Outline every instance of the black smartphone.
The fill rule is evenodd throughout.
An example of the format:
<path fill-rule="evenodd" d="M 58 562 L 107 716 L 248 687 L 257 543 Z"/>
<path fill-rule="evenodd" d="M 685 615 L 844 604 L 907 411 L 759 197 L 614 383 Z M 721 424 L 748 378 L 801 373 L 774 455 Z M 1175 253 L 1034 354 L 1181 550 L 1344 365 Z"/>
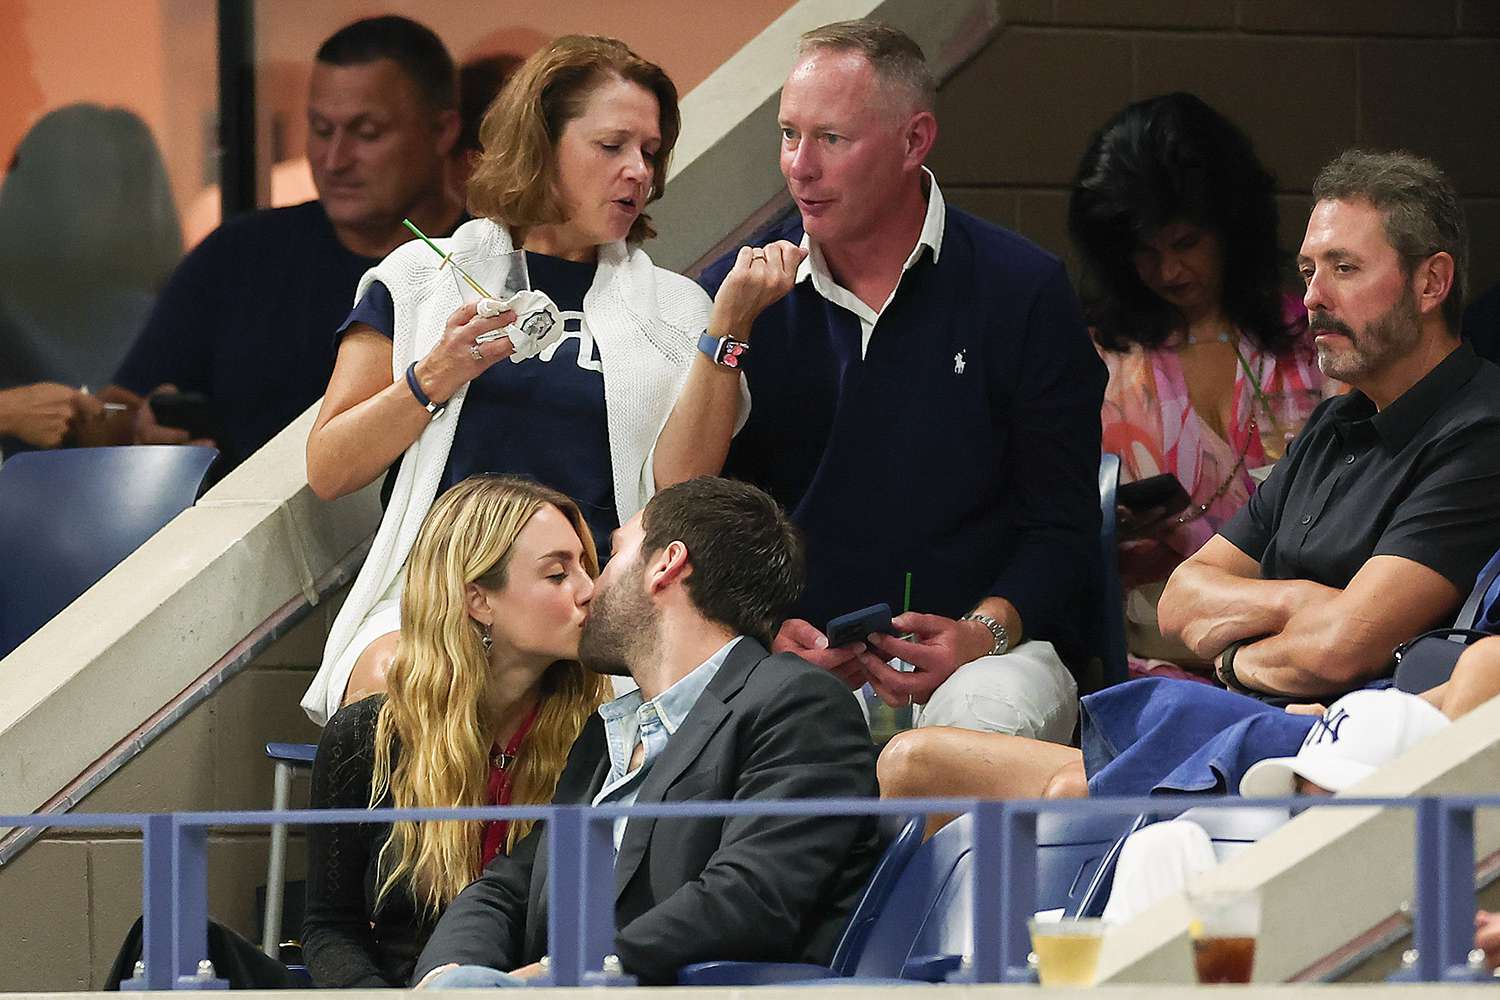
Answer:
<path fill-rule="evenodd" d="M 891 609 L 888 604 L 880 603 L 836 617 L 828 622 L 825 631 L 830 647 L 836 647 L 863 640 L 871 633 L 896 634 L 891 618 Z"/>
<path fill-rule="evenodd" d="M 1153 513 L 1160 517 L 1172 516 L 1180 512 L 1190 504 L 1190 496 L 1175 475 L 1166 473 L 1120 485 L 1116 497 L 1117 503 L 1136 514 Z"/>
<path fill-rule="evenodd" d="M 164 392 L 148 397 L 154 419 L 162 426 L 185 430 L 195 439 L 212 439 L 216 437 L 215 419 L 208 398 L 204 394 L 195 392 Z"/>

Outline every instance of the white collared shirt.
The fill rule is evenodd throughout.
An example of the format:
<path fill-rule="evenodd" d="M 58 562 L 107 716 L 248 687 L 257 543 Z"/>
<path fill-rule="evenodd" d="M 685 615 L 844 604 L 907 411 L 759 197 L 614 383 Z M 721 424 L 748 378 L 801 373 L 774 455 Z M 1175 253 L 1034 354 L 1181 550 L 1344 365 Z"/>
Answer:
<path fill-rule="evenodd" d="M 900 287 L 900 279 L 879 310 L 873 310 L 855 295 L 837 283 L 829 271 L 820 248 L 805 233 L 800 245 L 808 253 L 799 266 L 796 278 L 798 284 L 810 278 L 816 291 L 828 301 L 851 312 L 858 318 L 861 328 L 861 359 L 866 355 L 874 327 Z M 931 248 L 934 264 L 939 259 L 945 224 L 945 202 L 933 173 L 923 165 L 928 188 L 927 209 L 922 229 L 917 241 L 902 268 L 902 277 L 918 260 L 924 247 Z"/>

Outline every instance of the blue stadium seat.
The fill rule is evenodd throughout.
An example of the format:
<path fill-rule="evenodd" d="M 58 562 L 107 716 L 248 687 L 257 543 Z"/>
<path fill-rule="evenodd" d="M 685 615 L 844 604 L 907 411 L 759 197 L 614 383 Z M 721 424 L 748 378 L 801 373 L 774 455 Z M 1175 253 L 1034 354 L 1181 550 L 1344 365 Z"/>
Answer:
<path fill-rule="evenodd" d="M 1134 821 L 1118 816 L 1087 814 L 1042 814 L 1037 823 L 1037 889 L 1036 910 L 1076 911 L 1083 903 L 1085 893 L 1124 833 L 1133 827 Z M 901 978 L 937 982 L 959 967 L 963 955 L 973 952 L 971 917 L 972 878 L 968 876 L 969 860 L 966 855 L 955 863 L 955 872 L 917 935 L 899 971 Z M 940 831 L 940 835 L 961 821 L 957 821 Z M 967 827 L 963 833 L 966 846 L 969 838 Z"/>
<path fill-rule="evenodd" d="M 850 922 L 867 924 L 863 942 L 845 949 L 842 943 L 833 967 L 764 963 L 705 963 L 682 970 L 680 985 L 764 985 L 851 978 L 862 983 L 901 980 L 941 981 L 972 949 L 972 819 L 966 814 L 943 827 L 931 839 L 917 848 L 875 912 L 860 911 Z M 1038 824 L 1038 909 L 1066 908 L 1080 898 L 1103 860 L 1128 826 L 1123 817 L 1087 816 L 1042 816 Z"/>
<path fill-rule="evenodd" d="M 7 459 L 0 469 L 0 550 L 5 556 L 0 572 L 0 659 L 8 654 L 182 511 L 194 504 L 217 450 L 204 446 L 134 446 L 25 452 Z"/>
<path fill-rule="evenodd" d="M 1140 814 L 1131 821 L 1126 831 L 1102 856 L 1081 893 L 1071 899 L 1065 911 L 1065 917 L 1101 917 L 1113 885 L 1114 876 L 1120 854 L 1129 835 L 1156 820 L 1152 814 Z"/>
<path fill-rule="evenodd" d="M 1103 647 L 1101 651 L 1103 687 L 1119 683 L 1128 679 L 1128 670 L 1124 621 L 1124 601 L 1117 552 L 1117 494 L 1121 463 L 1119 455 L 1104 453 L 1101 458 L 1098 474 L 1101 514 L 1100 540 L 1103 574 L 1102 617 L 1099 633 Z"/>
<path fill-rule="evenodd" d="M 678 985 L 709 986 L 752 986 L 848 976 L 853 973 L 871 933 L 913 857 L 921 847 L 926 817 L 915 815 L 905 819 L 877 863 L 840 939 L 829 967 L 806 964 L 726 961 L 696 963 L 679 970 Z"/>

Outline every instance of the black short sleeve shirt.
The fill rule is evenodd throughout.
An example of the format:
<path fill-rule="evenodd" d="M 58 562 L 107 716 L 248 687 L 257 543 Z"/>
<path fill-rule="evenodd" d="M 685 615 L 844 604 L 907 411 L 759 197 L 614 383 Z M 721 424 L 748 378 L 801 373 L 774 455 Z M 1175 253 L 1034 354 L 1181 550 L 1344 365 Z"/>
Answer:
<path fill-rule="evenodd" d="M 1395 554 L 1439 572 L 1466 595 L 1480 569 L 1500 545 L 1500 368 L 1479 358 L 1465 342 L 1404 394 L 1380 412 L 1363 393 L 1353 392 L 1324 402 L 1261 487 L 1220 532 L 1237 547 L 1260 562 L 1263 579 L 1307 579 L 1342 590 L 1370 557 Z"/>

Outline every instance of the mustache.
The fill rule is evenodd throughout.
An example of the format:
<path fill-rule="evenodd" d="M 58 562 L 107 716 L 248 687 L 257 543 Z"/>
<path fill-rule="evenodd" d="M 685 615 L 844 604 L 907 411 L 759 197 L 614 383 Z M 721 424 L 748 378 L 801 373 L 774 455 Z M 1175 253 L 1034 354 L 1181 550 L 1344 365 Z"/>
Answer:
<path fill-rule="evenodd" d="M 1323 331 L 1339 333 L 1353 340 L 1353 331 L 1348 325 L 1334 319 L 1324 312 L 1316 311 L 1310 314 L 1308 324 L 1310 330 L 1314 332 Z"/>

